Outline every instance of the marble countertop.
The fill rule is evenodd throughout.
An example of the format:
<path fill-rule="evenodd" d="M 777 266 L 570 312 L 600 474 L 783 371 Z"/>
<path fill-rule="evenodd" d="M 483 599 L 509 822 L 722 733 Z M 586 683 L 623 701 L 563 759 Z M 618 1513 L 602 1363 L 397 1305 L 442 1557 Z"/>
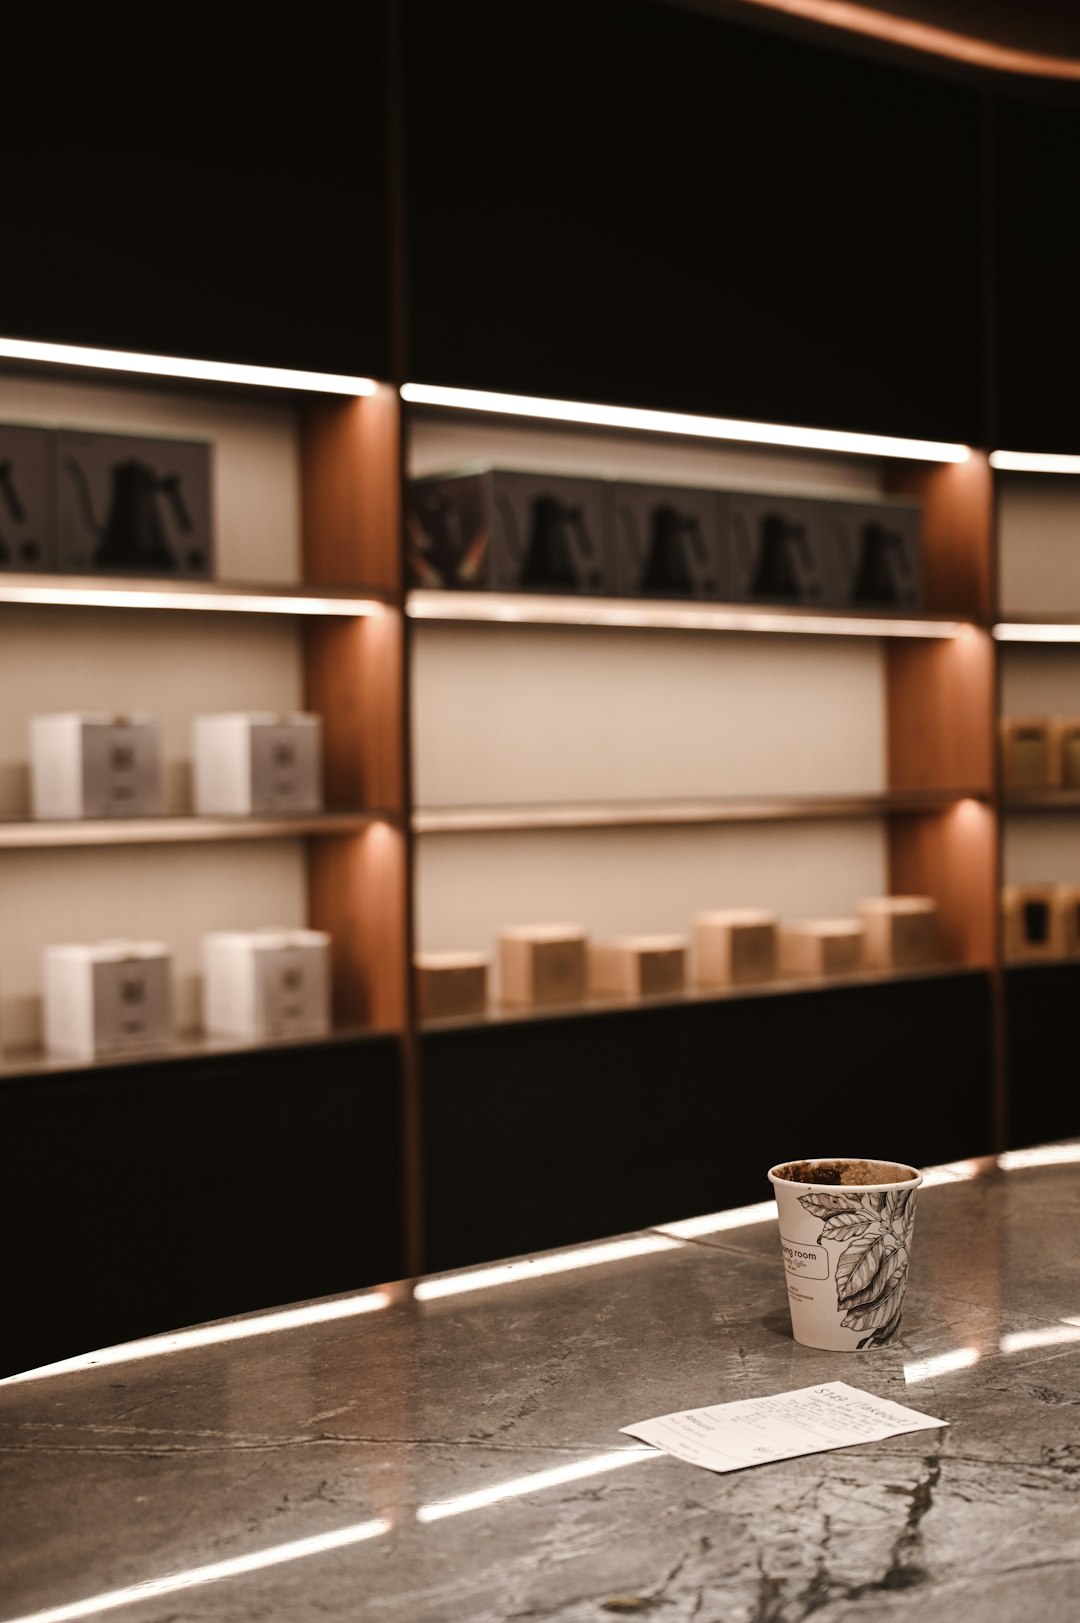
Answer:
<path fill-rule="evenodd" d="M 1080 1146 L 1058 1146 L 939 1170 L 920 1193 L 903 1338 L 896 1347 L 853 1354 L 815 1352 L 792 1343 L 772 1204 L 456 1276 L 436 1277 L 187 1332 L 0 1384 L 0 1618 L 53 1623 L 108 1615 L 138 1623 L 343 1619 L 356 1623 L 594 1623 L 638 1617 L 659 1623 L 879 1623 L 883 1619 L 1055 1623 L 1080 1617 Z M 618 1428 L 648 1416 L 840 1379 L 947 1420 L 949 1427 L 719 1476 L 640 1447 Z"/>

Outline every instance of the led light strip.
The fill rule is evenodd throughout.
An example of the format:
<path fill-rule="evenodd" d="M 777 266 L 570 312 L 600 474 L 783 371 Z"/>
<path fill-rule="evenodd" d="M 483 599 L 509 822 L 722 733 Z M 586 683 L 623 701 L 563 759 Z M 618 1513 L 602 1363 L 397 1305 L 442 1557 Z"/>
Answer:
<path fill-rule="evenodd" d="M 996 470 L 1054 474 L 1080 475 L 1080 456 L 1063 454 L 1016 452 L 997 450 L 989 454 L 989 465 Z"/>
<path fill-rule="evenodd" d="M 13 1619 L 8 1623 L 69 1623 L 196 1587 L 255 1572 L 296 1560 L 345 1548 L 387 1534 L 393 1526 L 388 1519 L 378 1518 L 198 1567 L 187 1569 L 86 1598 L 76 1602 L 58 1605 Z"/>
<path fill-rule="evenodd" d="M 369 378 L 266 366 L 241 364 L 0 337 L 0 358 L 135 374 L 355 397 L 373 395 L 378 385 Z"/>
<path fill-rule="evenodd" d="M 72 606 L 127 609 L 131 608 L 311 616 L 366 617 L 381 613 L 386 606 L 375 599 L 234 590 L 166 588 L 132 583 L 112 587 L 61 581 L 6 579 L 0 573 L 0 602 L 46 606 Z"/>
<path fill-rule="evenodd" d="M 1065 643 L 1080 642 L 1080 623 L 1031 623 L 1007 622 L 995 625 L 992 629 L 992 635 L 997 641 L 1041 643 Z"/>
<path fill-rule="evenodd" d="M 775 424 L 626 407 L 584 403 L 477 390 L 411 383 L 401 386 L 401 396 L 407 403 L 595 426 L 810 450 L 838 454 L 857 454 L 934 462 L 963 463 L 970 459 L 970 448 L 961 444 Z"/>
<path fill-rule="evenodd" d="M 435 621 L 640 628 L 879 637 L 955 638 L 964 623 L 956 620 L 902 619 L 885 616 L 830 615 L 796 610 L 765 611 L 737 606 L 713 606 L 706 603 L 675 603 L 565 596 L 422 590 L 413 590 L 407 599 L 406 612 L 411 618 Z"/>
<path fill-rule="evenodd" d="M 373 1291 L 345 1298 L 319 1302 L 251 1317 L 148 1338 L 102 1349 L 3 1378 L 0 1386 L 24 1383 L 58 1375 L 117 1365 L 204 1347 L 225 1344 L 293 1329 L 347 1319 L 389 1307 L 392 1299 L 386 1292 Z"/>
<path fill-rule="evenodd" d="M 889 44 L 1000 72 L 1071 80 L 1080 79 L 1080 60 L 1015 48 L 844 0 L 747 0 L 751 5 L 884 41 Z"/>

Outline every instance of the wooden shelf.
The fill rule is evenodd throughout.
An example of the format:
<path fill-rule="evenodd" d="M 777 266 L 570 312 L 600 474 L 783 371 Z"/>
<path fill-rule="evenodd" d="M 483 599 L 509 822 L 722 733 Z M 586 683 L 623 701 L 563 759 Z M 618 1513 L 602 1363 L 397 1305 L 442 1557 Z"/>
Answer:
<path fill-rule="evenodd" d="M 311 814 L 249 817 L 207 817 L 193 816 L 57 821 L 0 821 L 0 851 L 105 846 L 187 844 L 260 841 L 299 837 L 335 836 L 357 832 L 376 823 L 395 823 L 393 814 L 379 811 L 329 811 Z"/>
<path fill-rule="evenodd" d="M 423 1033 L 471 1029 L 532 1021 L 582 1018 L 594 1014 L 629 1013 L 642 1010 L 693 1005 L 710 1002 L 779 997 L 801 993 L 931 979 L 944 979 L 979 971 L 979 965 L 943 963 L 913 971 L 865 970 L 845 976 L 784 978 L 727 988 L 688 986 L 681 991 L 652 997 L 588 998 L 578 1002 L 538 1006 L 514 1006 L 493 1004 L 481 1014 L 423 1019 L 420 1025 Z"/>
<path fill-rule="evenodd" d="M 120 1067 L 147 1066 L 176 1061 L 211 1060 L 220 1057 L 315 1047 L 319 1048 L 358 1042 L 389 1034 L 366 1026 L 341 1026 L 321 1035 L 257 1040 L 242 1038 L 213 1037 L 199 1033 L 180 1034 L 166 1045 L 87 1058 L 68 1054 L 51 1054 L 40 1048 L 16 1049 L 0 1053 L 0 1085 L 24 1078 L 98 1071 Z"/>
<path fill-rule="evenodd" d="M 1008 812 L 1043 813 L 1071 813 L 1080 812 L 1080 788 L 1045 788 L 1019 789 L 1014 788 L 1004 790 L 1002 798 L 1003 809 Z"/>
<path fill-rule="evenodd" d="M 431 834 L 634 828 L 897 817 L 944 811 L 964 800 L 986 801 L 987 796 L 981 791 L 898 790 L 864 795 L 816 796 L 774 796 L 678 801 L 559 803 L 529 806 L 508 805 L 418 808 L 411 817 L 414 833 Z"/>
<path fill-rule="evenodd" d="M 972 622 L 958 617 L 932 614 L 899 616 L 883 613 L 797 607 L 718 604 L 700 601 L 669 601 L 512 593 L 417 590 L 408 592 L 405 614 L 414 619 L 449 623 L 559 625 L 595 628 L 670 629 L 738 633 L 810 634 L 844 636 L 950 639 Z"/>
<path fill-rule="evenodd" d="M 388 611 L 389 594 L 375 590 L 330 586 L 313 589 L 302 585 L 162 579 L 141 579 L 100 576 L 70 576 L 0 572 L 0 603 L 47 606 L 166 610 L 186 612 L 221 612 L 296 616 L 367 617 Z"/>

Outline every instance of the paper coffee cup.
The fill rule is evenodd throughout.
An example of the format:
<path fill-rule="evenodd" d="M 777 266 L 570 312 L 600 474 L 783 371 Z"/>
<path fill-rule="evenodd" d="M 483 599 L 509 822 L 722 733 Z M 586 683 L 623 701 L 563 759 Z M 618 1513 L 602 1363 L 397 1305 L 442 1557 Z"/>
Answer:
<path fill-rule="evenodd" d="M 826 1350 L 853 1351 L 888 1346 L 898 1338 L 907 1279 L 917 1190 L 923 1174 L 906 1164 L 858 1158 L 819 1158 L 778 1164 L 768 1171 L 778 1205 L 779 1227 L 794 1339 L 803 1345 Z"/>

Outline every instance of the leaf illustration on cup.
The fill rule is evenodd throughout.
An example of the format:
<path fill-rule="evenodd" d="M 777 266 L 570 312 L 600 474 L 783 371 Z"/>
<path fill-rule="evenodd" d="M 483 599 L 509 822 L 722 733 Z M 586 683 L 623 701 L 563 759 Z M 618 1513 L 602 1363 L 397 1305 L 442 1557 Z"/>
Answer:
<path fill-rule="evenodd" d="M 857 1342 L 857 1349 L 882 1346 L 893 1340 L 899 1330 L 914 1216 L 914 1189 L 835 1193 L 809 1193 L 798 1198 L 801 1206 L 824 1222 L 818 1241 L 846 1242 L 836 1264 L 837 1305 L 844 1328 L 870 1332 Z"/>

